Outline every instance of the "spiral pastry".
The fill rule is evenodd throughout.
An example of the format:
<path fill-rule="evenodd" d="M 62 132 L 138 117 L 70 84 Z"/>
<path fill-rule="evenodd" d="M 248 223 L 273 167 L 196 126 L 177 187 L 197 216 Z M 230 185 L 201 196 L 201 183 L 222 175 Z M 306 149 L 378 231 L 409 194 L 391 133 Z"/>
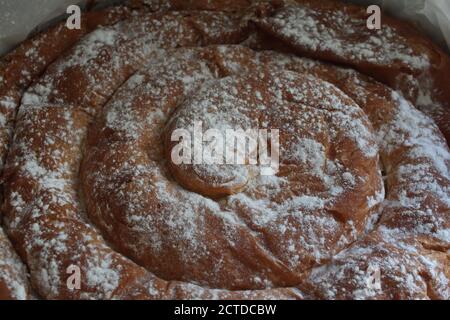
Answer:
<path fill-rule="evenodd" d="M 450 299 L 450 255 L 450 153 L 444 135 L 449 102 L 444 81 L 450 68 L 449 57 L 398 21 L 387 19 L 385 31 L 362 31 L 361 22 L 366 20 L 361 8 L 330 1 L 266 2 L 234 1 L 131 1 L 128 6 L 90 14 L 96 19 L 57 50 L 39 37 L 65 37 L 48 31 L 20 47 L 3 62 L 2 77 L 8 76 L 0 105 L 10 107 L 4 114 L 13 133 L 3 174 L 3 224 L 8 237 L 0 230 L 0 298 L 86 299 Z M 270 175 L 262 174 L 263 167 L 247 158 L 240 164 L 173 161 L 179 144 L 172 138 L 181 129 L 193 135 L 198 122 L 203 134 L 211 128 L 224 135 L 228 129 L 277 129 L 278 168 Z M 50 54 L 23 79 L 13 62 L 26 57 L 40 48 Z M 80 270 L 80 288 L 68 286 L 71 266 Z M 333 10 L 349 28 L 336 28 Z M 230 151 L 240 152 L 240 145 L 232 145 Z M 114 19 L 98 19 L 113 13 Z M 436 120 L 415 109 L 414 104 Z M 433 98 L 428 106 L 424 94 Z M 406 87 L 406 79 L 417 87 Z M 5 142 L 12 136 L 5 130 Z"/>

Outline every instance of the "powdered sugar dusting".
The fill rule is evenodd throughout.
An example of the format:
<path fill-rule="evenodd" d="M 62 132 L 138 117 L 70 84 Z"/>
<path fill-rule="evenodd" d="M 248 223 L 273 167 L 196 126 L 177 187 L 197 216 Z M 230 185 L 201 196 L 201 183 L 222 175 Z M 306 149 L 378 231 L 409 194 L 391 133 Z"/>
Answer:
<path fill-rule="evenodd" d="M 445 269 L 449 246 L 450 152 L 435 125 L 399 94 L 353 71 L 274 52 L 256 52 L 240 46 L 197 47 L 204 44 L 241 41 L 247 34 L 246 19 L 233 12 L 172 12 L 137 15 L 113 26 L 98 28 L 52 65 L 23 97 L 5 174 L 4 225 L 26 261 L 33 285 L 42 297 L 94 299 L 126 298 L 297 298 L 408 299 L 449 298 L 449 280 Z M 357 21 L 337 10 L 322 22 L 308 6 L 286 6 L 276 10 L 274 15 L 256 22 L 274 24 L 285 38 L 309 50 L 323 51 L 376 65 L 402 64 L 406 68 L 420 72 L 430 67 L 428 56 L 415 53 L 390 26 L 352 46 L 345 43 Z M 198 165 L 174 175 L 168 161 L 166 135 L 177 127 L 190 126 L 196 120 L 202 120 L 206 128 L 255 127 L 280 130 L 280 170 L 274 176 L 261 176 L 253 165 L 235 167 Z M 13 298 L 25 299 L 31 296 L 26 271 L 0 229 L 0 284 L 7 287 Z M 228 197 L 212 198 L 183 186 L 182 177 L 203 179 L 203 184 L 224 187 L 239 185 Z M 69 265 L 79 266 L 82 274 L 81 290 L 70 290 L 66 283 Z M 8 126 L 10 121 L 2 109 L 16 109 L 18 99 L 12 97 L 0 101 L 0 127 Z M 427 105 L 434 99 L 432 90 L 424 89 L 417 99 Z M 381 270 L 380 287 L 371 277 Z M 382 166 L 385 177 L 386 191 L 382 183 Z M 36 56 L 32 49 L 25 56 Z M 29 71 L 21 76 L 30 79 Z"/>

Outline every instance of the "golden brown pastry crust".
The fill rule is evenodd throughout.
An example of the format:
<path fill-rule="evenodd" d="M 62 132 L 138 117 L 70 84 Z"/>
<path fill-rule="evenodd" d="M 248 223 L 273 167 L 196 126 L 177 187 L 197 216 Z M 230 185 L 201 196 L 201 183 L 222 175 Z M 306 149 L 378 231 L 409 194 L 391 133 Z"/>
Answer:
<path fill-rule="evenodd" d="M 81 29 L 70 30 L 61 23 L 27 40 L 0 60 L 0 113 L 1 117 L 0 128 L 0 172 L 2 172 L 6 156 L 9 148 L 15 122 L 16 113 L 23 93 L 44 71 L 48 65 L 58 58 L 85 35 L 101 25 L 112 24 L 130 15 L 131 11 L 125 7 L 114 7 L 99 11 L 94 11 L 83 14 L 82 19 Z M 6 267 L 5 272 L 0 274 L 0 280 L 3 284 L 3 292 L 0 296 L 18 299 L 25 299 L 31 297 L 26 268 L 16 259 L 16 267 Z M 0 255 L 0 260 L 6 263 L 16 254 L 10 251 L 12 247 L 0 227 L 2 248 Z M 10 268 L 15 268 L 14 274 L 7 270 Z"/>
<path fill-rule="evenodd" d="M 0 74 L 1 78 L 0 87 L 0 111 L 5 118 L 5 123 L 0 126 L 0 133 L 2 139 L 0 154 L 2 167 L 4 162 L 9 143 L 12 128 L 17 107 L 20 103 L 21 97 L 26 88 L 42 74 L 48 65 L 57 59 L 68 49 L 81 39 L 85 35 L 101 25 L 113 24 L 131 14 L 129 10 L 124 7 L 115 7 L 101 11 L 95 11 L 89 12 L 83 15 L 81 21 L 81 28 L 72 30 L 66 28 L 64 23 L 60 23 L 46 31 L 38 34 L 22 43 L 15 49 L 0 60 Z"/>
<path fill-rule="evenodd" d="M 133 76 L 111 99 L 89 133 L 80 175 L 89 215 L 116 248 L 162 278 L 197 282 L 214 288 L 241 289 L 261 289 L 267 286 L 292 286 L 299 282 L 301 273 L 340 250 L 360 233 L 372 211 L 365 200 L 381 192 L 383 187 L 378 166 L 377 148 L 370 134 L 371 128 L 365 116 L 351 100 L 329 84 L 308 76 L 267 68 L 254 68 L 255 75 L 246 74 L 239 60 L 232 60 L 231 55 L 251 54 L 242 47 L 220 48 L 166 52 L 151 60 L 151 64 Z M 281 167 L 277 178 L 251 177 L 252 166 L 171 165 L 170 169 L 179 168 L 174 180 L 167 171 L 166 162 L 170 162 L 170 137 L 173 130 L 192 127 L 194 121 L 203 121 L 203 129 L 234 127 L 252 128 L 257 127 L 276 128 L 285 123 L 280 132 Z M 245 190 L 234 190 L 230 196 L 217 202 L 210 199 L 217 180 L 225 176 L 225 182 L 218 187 L 245 179 Z M 307 168 L 302 157 L 309 147 L 321 149 L 317 161 L 324 161 Z M 180 178 L 194 179 L 191 173 L 198 178 L 185 189 L 179 188 Z M 325 170 L 318 180 L 309 170 Z M 206 194 L 195 183 L 210 187 Z M 327 228 L 321 230 L 320 223 L 327 224 Z M 164 147 L 162 136 L 169 139 Z M 340 147 L 335 149 L 335 141 L 340 141 Z M 168 127 L 163 134 L 164 123 Z"/>
<path fill-rule="evenodd" d="M 0 300 L 8 300 L 29 299 L 31 290 L 28 277 L 28 273 L 24 264 L 20 260 L 20 259 L 14 250 L 9 240 L 3 230 L 0 227 Z"/>
<path fill-rule="evenodd" d="M 297 52 L 312 58 L 350 66 L 378 80 L 399 91 L 419 109 L 433 118 L 448 141 L 450 140 L 450 57 L 430 40 L 423 36 L 412 24 L 382 15 L 382 28 L 378 30 L 369 30 L 366 25 L 368 15 L 366 8 L 333 0 L 295 0 L 295 3 L 274 11 L 271 16 L 255 20 L 256 24 L 266 32 L 283 41 Z"/>
<path fill-rule="evenodd" d="M 201 1 L 190 5 L 210 11 L 141 13 L 116 24 L 95 29 L 52 64 L 24 94 L 16 120 L 15 134 L 5 169 L 4 223 L 9 236 L 30 271 L 32 287 L 45 299 L 187 299 L 191 298 L 212 299 L 322 298 L 335 299 L 449 299 L 449 176 L 450 156 L 447 144 L 435 124 L 395 91 L 353 70 L 273 51 L 255 51 L 230 44 L 243 42 L 258 48 L 274 47 L 269 36 L 261 32 L 268 11 L 283 12 L 284 6 L 255 5 L 242 13 L 221 11 L 226 1 L 215 6 Z M 282 160 L 279 175 L 266 180 L 249 174 L 243 188 L 230 188 L 228 197 L 213 201 L 209 192 L 222 172 L 217 167 L 205 175 L 201 168 L 165 166 L 171 145 L 164 141 L 174 129 L 200 119 L 211 125 L 233 123 L 234 116 L 248 124 L 281 128 Z M 69 290 L 66 284 L 68 267 L 74 263 L 82 269 L 81 290 Z M 366 286 L 369 266 L 381 270 L 380 288 Z M 261 28 L 256 35 L 249 21 L 257 21 Z M 289 52 L 289 46 L 279 44 L 275 48 Z M 201 109 L 202 104 L 218 109 Z M 386 191 L 380 178 L 386 178 Z"/>

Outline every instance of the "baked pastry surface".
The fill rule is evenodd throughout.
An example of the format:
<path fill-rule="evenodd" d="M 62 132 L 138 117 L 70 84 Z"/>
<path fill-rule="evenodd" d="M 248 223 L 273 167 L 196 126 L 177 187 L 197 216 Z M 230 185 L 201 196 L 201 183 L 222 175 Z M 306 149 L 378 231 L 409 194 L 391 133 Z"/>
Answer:
<path fill-rule="evenodd" d="M 239 1 L 131 1 L 129 5 L 85 15 L 85 28 L 72 34 L 60 26 L 32 38 L 2 60 L 0 96 L 3 142 L 2 157 L 8 156 L 3 171 L 3 225 L 8 237 L 0 230 L 0 298 L 97 299 L 242 299 L 449 299 L 450 199 L 450 153 L 443 133 L 448 135 L 450 57 L 400 21 L 386 18 L 386 29 L 370 32 L 361 25 L 366 19 L 361 8 L 332 1 L 263 2 Z M 280 144 L 280 167 L 275 176 L 261 176 L 257 165 L 174 164 L 170 156 L 175 146 L 170 138 L 175 129 L 190 128 L 199 120 L 207 128 L 278 128 Z M 74 290 L 67 287 L 68 267 L 74 265 L 81 269 L 81 289 Z M 378 285 L 369 285 L 372 270 L 379 274 Z"/>

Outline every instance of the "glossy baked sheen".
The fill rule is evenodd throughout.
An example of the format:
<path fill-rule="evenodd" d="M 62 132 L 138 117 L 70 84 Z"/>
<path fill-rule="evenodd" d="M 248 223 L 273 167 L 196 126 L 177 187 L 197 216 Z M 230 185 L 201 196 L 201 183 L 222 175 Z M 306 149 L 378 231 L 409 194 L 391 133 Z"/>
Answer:
<path fill-rule="evenodd" d="M 386 17 L 382 31 L 365 30 L 365 9 L 332 1 L 263 2 L 199 1 L 131 1 L 128 6 L 85 15 L 85 28 L 72 33 L 60 25 L 25 42 L 2 60 L 0 72 L 0 128 L 2 136 L 2 159 L 8 153 L 3 174 L 4 196 L 2 210 L 5 235 L 0 229 L 0 298 L 95 299 L 229 299 L 449 299 L 450 153 L 440 129 L 448 135 L 450 57 L 403 23 Z M 206 128 L 278 128 L 280 132 L 280 169 L 276 176 L 258 176 L 255 166 L 174 165 L 169 156 L 173 146 L 169 138 L 174 129 L 190 127 L 196 121 L 202 121 Z M 70 264 L 81 268 L 81 290 L 69 290 L 66 283 Z M 368 276 L 374 269 L 380 272 L 380 286 L 368 286 Z M 434 118 L 439 127 L 413 104 Z"/>

